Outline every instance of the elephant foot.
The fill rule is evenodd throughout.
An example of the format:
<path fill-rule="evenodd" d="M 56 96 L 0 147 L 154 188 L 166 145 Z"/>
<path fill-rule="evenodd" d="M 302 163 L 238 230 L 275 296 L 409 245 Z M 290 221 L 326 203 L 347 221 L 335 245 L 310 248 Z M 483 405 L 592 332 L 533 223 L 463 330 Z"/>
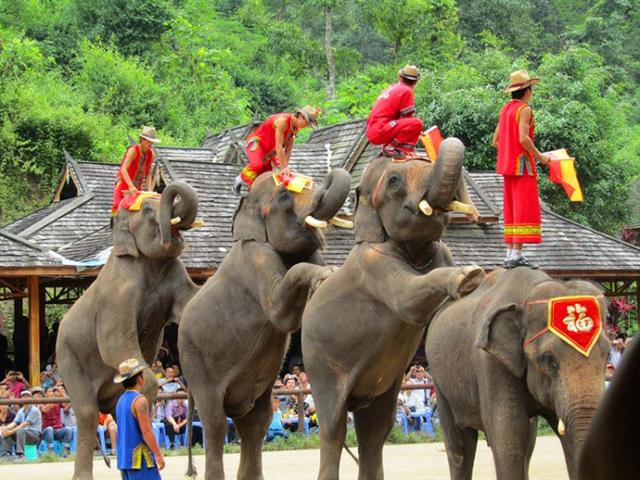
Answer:
<path fill-rule="evenodd" d="M 482 282 L 486 277 L 485 271 L 480 267 L 476 265 L 473 265 L 462 268 L 462 272 L 457 275 L 455 281 L 455 290 L 453 298 L 461 298 L 473 292 Z"/>
<path fill-rule="evenodd" d="M 81 472 L 79 473 L 77 472 L 73 474 L 72 480 L 93 480 L 93 476 L 91 472 Z"/>

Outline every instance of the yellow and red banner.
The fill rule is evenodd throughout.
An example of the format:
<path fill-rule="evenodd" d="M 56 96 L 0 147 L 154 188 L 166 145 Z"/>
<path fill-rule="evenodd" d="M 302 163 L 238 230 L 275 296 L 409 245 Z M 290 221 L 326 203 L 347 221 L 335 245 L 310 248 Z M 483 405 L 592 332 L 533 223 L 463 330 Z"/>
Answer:
<path fill-rule="evenodd" d="M 548 303 L 548 330 L 585 356 L 588 357 L 593 347 L 597 341 L 603 328 L 600 307 L 597 296 L 566 296 L 551 298 Z"/>
<path fill-rule="evenodd" d="M 299 193 L 303 191 L 303 189 L 311 189 L 314 182 L 312 178 L 297 173 L 290 170 L 284 170 L 279 172 L 274 173 L 272 177 L 276 185 L 283 185 L 286 189 L 295 193 Z"/>
<path fill-rule="evenodd" d="M 433 126 L 421 134 L 420 138 L 425 148 L 427 155 L 432 162 L 436 161 L 440 146 L 443 138 L 439 129 L 438 126 Z"/>
<path fill-rule="evenodd" d="M 549 164 L 549 178 L 551 182 L 562 185 L 568 198 L 573 202 L 581 202 L 585 200 L 577 176 L 575 165 L 575 159 L 569 155 L 565 148 L 549 152 L 544 153 L 552 158 Z"/>

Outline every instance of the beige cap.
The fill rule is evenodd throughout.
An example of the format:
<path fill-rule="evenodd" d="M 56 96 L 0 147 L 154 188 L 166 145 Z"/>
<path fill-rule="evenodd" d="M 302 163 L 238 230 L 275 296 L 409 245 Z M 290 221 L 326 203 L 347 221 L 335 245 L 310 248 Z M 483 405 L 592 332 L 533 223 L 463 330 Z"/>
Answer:
<path fill-rule="evenodd" d="M 150 126 L 145 126 L 147 127 L 143 127 L 143 129 L 140 135 L 140 137 L 145 139 L 153 143 L 160 143 L 160 139 L 158 138 L 157 137 L 156 130 L 154 127 Z"/>
<path fill-rule="evenodd" d="M 141 362 L 134 358 L 130 358 L 122 362 L 118 367 L 119 373 L 114 377 L 113 382 L 116 383 L 121 383 L 129 378 L 134 376 L 142 371 L 147 367 L 146 363 Z"/>
<path fill-rule="evenodd" d="M 320 112 L 320 110 L 314 107 L 308 105 L 296 110 L 296 112 L 302 114 L 304 118 L 305 118 L 307 122 L 313 129 L 317 129 L 317 117 Z"/>
<path fill-rule="evenodd" d="M 399 76 L 412 81 L 416 81 L 420 79 L 420 72 L 418 68 L 414 65 L 407 65 L 400 69 L 398 73 Z"/>
<path fill-rule="evenodd" d="M 527 70 L 519 70 L 511 73 L 508 87 L 503 92 L 508 93 L 515 91 L 520 90 L 539 83 L 541 78 L 535 77 L 531 78 Z"/>

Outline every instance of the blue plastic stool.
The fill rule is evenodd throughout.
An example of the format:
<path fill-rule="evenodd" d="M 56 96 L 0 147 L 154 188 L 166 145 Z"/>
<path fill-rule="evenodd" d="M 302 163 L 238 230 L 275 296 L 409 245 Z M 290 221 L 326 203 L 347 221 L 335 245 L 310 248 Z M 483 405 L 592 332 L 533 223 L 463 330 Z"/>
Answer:
<path fill-rule="evenodd" d="M 70 450 L 73 454 L 77 452 L 77 428 L 78 427 L 74 426 L 70 428 L 72 433 L 71 436 L 71 441 Z"/>
<path fill-rule="evenodd" d="M 106 427 L 99 425 L 97 429 L 97 433 L 99 438 L 100 446 L 103 452 L 107 454 L 106 443 L 105 433 L 106 431 Z"/>
<path fill-rule="evenodd" d="M 396 421 L 400 426 L 402 430 L 403 434 L 408 435 L 409 431 L 408 430 L 408 421 L 407 416 L 401 413 L 397 413 L 396 416 Z"/>
<path fill-rule="evenodd" d="M 159 446 L 166 445 L 167 441 L 165 427 L 164 423 L 158 422 L 152 423 L 152 427 L 155 439 Z"/>
<path fill-rule="evenodd" d="M 194 428 L 198 428 L 201 430 L 202 434 L 202 447 L 204 448 L 205 444 L 204 446 L 205 441 L 204 432 L 202 425 L 203 424 L 199 421 L 193 421 L 192 425 L 193 425 Z M 188 433 L 188 428 L 187 431 Z"/>

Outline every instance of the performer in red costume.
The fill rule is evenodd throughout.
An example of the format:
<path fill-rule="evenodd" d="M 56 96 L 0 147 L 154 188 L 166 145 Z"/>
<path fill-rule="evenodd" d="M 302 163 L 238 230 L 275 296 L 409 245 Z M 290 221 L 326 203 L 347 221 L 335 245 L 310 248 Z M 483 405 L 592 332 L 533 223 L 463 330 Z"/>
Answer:
<path fill-rule="evenodd" d="M 236 178 L 232 189 L 235 194 L 239 196 L 243 182 L 250 187 L 256 177 L 265 172 L 279 167 L 285 171 L 288 167 L 288 162 L 291 155 L 296 134 L 301 130 L 309 126 L 317 129 L 317 117 L 319 110 L 310 106 L 306 106 L 293 113 L 279 113 L 272 115 L 246 137 L 246 152 L 249 162 Z"/>
<path fill-rule="evenodd" d="M 156 135 L 156 131 L 154 127 L 144 127 L 139 139 L 139 143 L 129 147 L 123 157 L 114 188 L 112 208 L 112 217 L 116 213 L 120 203 L 126 194 L 136 194 L 141 190 L 144 184 L 144 190 L 149 191 L 151 188 L 151 168 L 154 158 L 154 153 L 151 145 L 160 142 Z"/>
<path fill-rule="evenodd" d="M 398 72 L 398 82 L 386 88 L 377 99 L 367 120 L 366 132 L 369 142 L 375 145 L 382 145 L 382 154 L 395 158 L 404 158 L 411 155 L 422 131 L 423 124 L 421 119 L 414 117 L 415 111 L 413 90 L 420 77 L 420 73 L 417 67 L 412 65 L 407 65 Z"/>
<path fill-rule="evenodd" d="M 504 263 L 505 269 L 520 266 L 537 267 L 528 261 L 522 254 L 523 243 L 541 243 L 541 217 L 535 160 L 546 166 L 549 162 L 549 158 L 538 150 L 534 143 L 534 126 L 533 113 L 529 103 L 533 94 L 532 86 L 539 83 L 540 78 L 531 78 L 525 69 L 511 73 L 509 86 L 505 89 L 505 93 L 511 93 L 512 99 L 502 108 L 492 142 L 498 151 L 496 171 L 503 176 L 504 182 L 503 200 L 504 240 L 507 245 L 507 252 Z"/>

